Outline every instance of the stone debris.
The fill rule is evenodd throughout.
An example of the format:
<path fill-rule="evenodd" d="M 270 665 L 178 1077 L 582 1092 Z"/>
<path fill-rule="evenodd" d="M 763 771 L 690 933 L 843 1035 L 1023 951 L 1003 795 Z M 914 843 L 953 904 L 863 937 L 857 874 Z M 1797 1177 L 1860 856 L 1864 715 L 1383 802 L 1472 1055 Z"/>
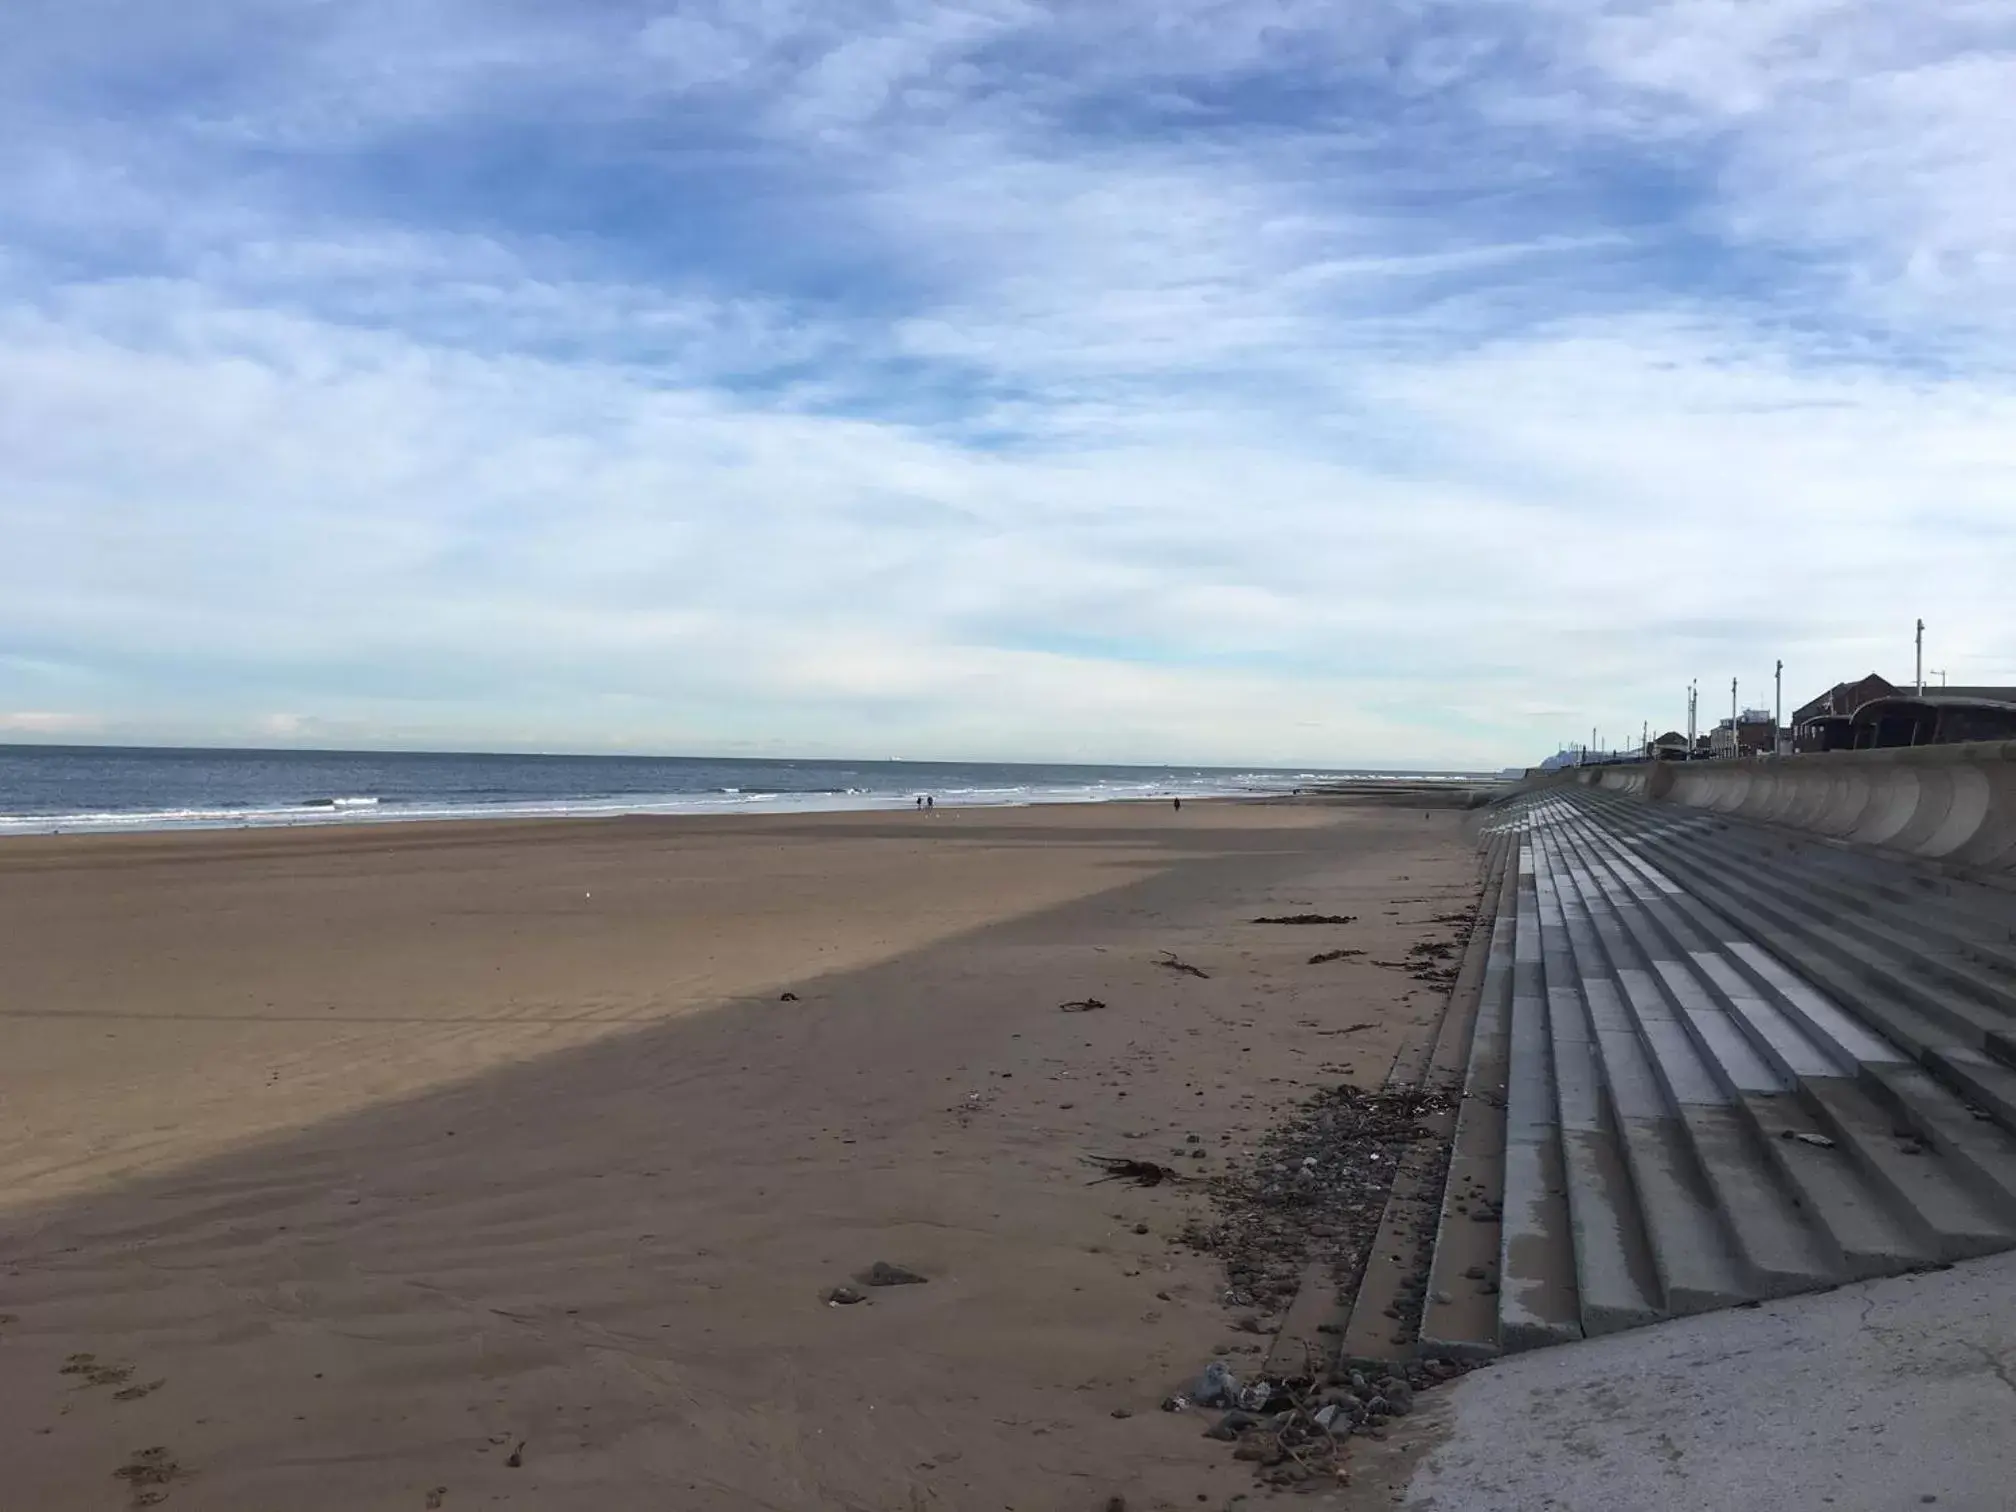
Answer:
<path fill-rule="evenodd" d="M 1237 1378 L 1223 1362 L 1215 1361 L 1208 1365 L 1188 1394 L 1189 1400 L 1200 1406 L 1214 1408 L 1234 1408 L 1242 1387 Z"/>
<path fill-rule="evenodd" d="M 1206 1438 L 1236 1444 L 1234 1459 L 1255 1464 L 1259 1481 L 1270 1486 L 1311 1488 L 1349 1483 L 1344 1444 L 1357 1432 L 1378 1433 L 1389 1419 L 1412 1411 L 1415 1399 L 1413 1384 L 1399 1374 L 1371 1383 L 1360 1373 L 1333 1372 L 1325 1383 L 1309 1377 L 1257 1379 L 1237 1389 L 1237 1406 L 1226 1411 L 1203 1431 Z M 1198 1405 L 1217 1405 L 1234 1378 L 1216 1362 L 1205 1372 L 1213 1387 L 1211 1402 L 1205 1402 L 1199 1381 Z"/>
<path fill-rule="evenodd" d="M 1420 1120 L 1452 1106 L 1446 1094 L 1410 1088 L 1370 1091 L 1343 1084 L 1316 1093 L 1263 1139 L 1251 1160 L 1208 1180 L 1214 1216 L 1192 1223 L 1179 1237 L 1192 1248 L 1218 1256 L 1226 1266 L 1228 1291 L 1266 1316 L 1278 1314 L 1291 1302 L 1310 1258 L 1325 1260 L 1342 1297 L 1351 1295 L 1378 1227 L 1401 1150 L 1428 1135 Z"/>

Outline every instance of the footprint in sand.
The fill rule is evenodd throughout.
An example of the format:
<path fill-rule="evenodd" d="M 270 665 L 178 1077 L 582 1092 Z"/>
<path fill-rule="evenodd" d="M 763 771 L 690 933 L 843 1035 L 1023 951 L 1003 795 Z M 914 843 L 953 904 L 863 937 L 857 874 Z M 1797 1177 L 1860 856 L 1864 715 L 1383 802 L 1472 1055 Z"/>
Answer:
<path fill-rule="evenodd" d="M 60 1374 L 82 1376 L 87 1386 L 120 1386 L 132 1376 L 133 1367 L 101 1364 L 93 1353 L 74 1353 L 68 1357 L 66 1363 L 60 1370 Z"/>
<path fill-rule="evenodd" d="M 132 1506 L 141 1507 L 155 1506 L 167 1498 L 167 1486 L 187 1474 L 166 1447 L 154 1446 L 134 1451 L 130 1456 L 127 1463 L 114 1472 L 115 1477 L 129 1483 Z"/>

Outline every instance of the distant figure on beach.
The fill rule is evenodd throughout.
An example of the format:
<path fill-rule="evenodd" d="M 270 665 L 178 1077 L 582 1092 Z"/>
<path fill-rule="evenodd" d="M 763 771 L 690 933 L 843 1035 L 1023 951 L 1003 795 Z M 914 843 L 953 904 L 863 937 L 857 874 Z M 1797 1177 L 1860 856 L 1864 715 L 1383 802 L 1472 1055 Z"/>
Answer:
<path fill-rule="evenodd" d="M 1182 801 L 1180 797 L 1172 799 L 1174 809 L 1180 812 L 1182 805 Z"/>
<path fill-rule="evenodd" d="M 915 800 L 915 807 L 921 811 L 924 807 L 924 798 L 920 794 Z"/>
<path fill-rule="evenodd" d="M 924 798 L 924 803 L 927 810 L 935 812 L 935 797 L 928 795 Z"/>

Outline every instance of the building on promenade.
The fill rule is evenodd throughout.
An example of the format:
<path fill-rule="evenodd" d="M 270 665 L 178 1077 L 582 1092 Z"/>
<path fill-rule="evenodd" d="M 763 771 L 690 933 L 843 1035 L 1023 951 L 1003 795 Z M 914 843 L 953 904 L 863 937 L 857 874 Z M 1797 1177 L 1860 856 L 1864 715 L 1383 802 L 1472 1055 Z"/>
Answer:
<path fill-rule="evenodd" d="M 1709 741 L 1710 754 L 1716 757 L 1746 756 L 1773 752 L 1776 748 L 1777 727 L 1771 709 L 1752 709 L 1742 710 L 1737 720 L 1724 719 L 1710 732 Z"/>
<path fill-rule="evenodd" d="M 1791 723 L 1796 751 L 1888 748 L 1967 741 L 2016 739 L 2016 686 L 1939 686 L 1917 691 L 1901 689 L 1872 673 L 1856 682 L 1839 684 L 1793 712 Z"/>

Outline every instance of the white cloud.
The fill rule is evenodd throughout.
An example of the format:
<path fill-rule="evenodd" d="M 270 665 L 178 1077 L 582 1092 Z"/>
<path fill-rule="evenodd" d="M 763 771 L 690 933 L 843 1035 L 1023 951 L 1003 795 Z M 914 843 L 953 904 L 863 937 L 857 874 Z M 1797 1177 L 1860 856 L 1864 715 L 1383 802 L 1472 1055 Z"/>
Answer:
<path fill-rule="evenodd" d="M 0 272 L 0 637 L 0 705 L 115 710 L 108 728 L 185 736 L 987 755 L 1502 763 L 1588 724 L 1672 723 L 1688 675 L 1760 683 L 1779 654 L 1807 684 L 1898 663 L 1920 612 L 1955 680 L 2016 679 L 2003 585 L 2016 567 L 2016 375 L 1994 338 L 2016 324 L 2005 14 L 1935 5 L 1910 25 L 1820 0 L 1595 6 L 848 4 L 761 2 L 609 17 L 559 9 L 334 10 L 275 34 L 272 62 L 210 100 L 172 98 L 159 120 L 23 132 L 0 159 L 20 244 Z M 512 160 L 511 193 L 463 200 L 494 139 L 566 145 Z"/>
<path fill-rule="evenodd" d="M 103 721 L 91 715 L 71 712 L 18 710 L 14 711 L 0 710 L 0 732 L 46 737 L 73 736 L 95 733 L 103 728 Z"/>

